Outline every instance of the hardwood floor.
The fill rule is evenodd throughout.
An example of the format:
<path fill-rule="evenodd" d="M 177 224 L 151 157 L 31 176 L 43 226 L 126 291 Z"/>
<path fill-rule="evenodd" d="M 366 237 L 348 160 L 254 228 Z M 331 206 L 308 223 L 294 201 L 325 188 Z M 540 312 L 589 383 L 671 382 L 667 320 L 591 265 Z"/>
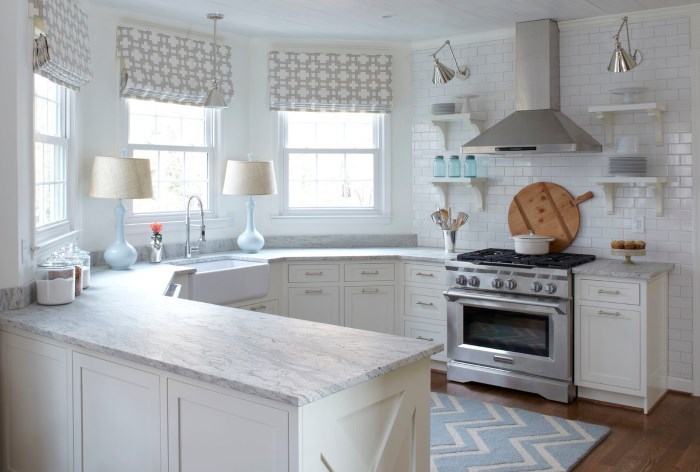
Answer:
<path fill-rule="evenodd" d="M 634 471 L 700 471 L 700 398 L 671 391 L 649 415 L 636 411 L 614 406 L 603 405 L 583 400 L 577 400 L 568 405 L 547 400 L 537 395 L 475 383 L 463 384 L 448 382 L 443 372 L 431 371 L 431 386 L 433 391 L 537 412 L 611 427 L 611 434 L 584 459 L 575 470 L 579 472 Z"/>

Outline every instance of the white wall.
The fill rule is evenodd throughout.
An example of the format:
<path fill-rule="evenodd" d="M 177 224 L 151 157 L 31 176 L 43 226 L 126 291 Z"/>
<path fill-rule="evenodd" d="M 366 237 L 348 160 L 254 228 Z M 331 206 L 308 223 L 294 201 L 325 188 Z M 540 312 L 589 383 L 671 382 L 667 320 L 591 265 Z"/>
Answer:
<path fill-rule="evenodd" d="M 643 153 L 649 157 L 649 175 L 669 177 L 664 194 L 664 215 L 657 216 L 651 190 L 642 187 L 622 186 L 615 191 L 615 215 L 607 215 L 602 190 L 588 180 L 592 177 L 607 175 L 607 156 L 614 151 L 607 147 L 603 154 L 555 155 L 512 157 L 477 156 L 480 176 L 488 177 L 484 212 L 476 211 L 472 194 L 466 187 L 451 185 L 448 200 L 454 208 L 466 210 L 470 216 L 468 224 L 458 233 L 457 247 L 465 250 L 492 247 L 513 248 L 507 223 L 508 206 L 516 192 L 534 181 L 550 181 L 562 185 L 576 197 L 592 189 L 596 198 L 580 205 L 581 229 L 569 252 L 594 254 L 601 258 L 611 258 L 609 242 L 613 239 L 643 239 L 647 241 L 647 256 L 642 260 L 674 263 L 675 268 L 670 277 L 669 324 L 669 367 L 672 378 L 686 379 L 675 386 L 689 389 L 692 375 L 693 223 L 689 45 L 689 17 L 638 21 L 630 14 L 630 30 L 634 46 L 644 53 L 643 62 L 634 70 L 625 74 L 610 74 L 606 69 L 613 45 L 611 39 L 618 25 L 588 26 L 561 30 L 561 110 L 600 141 L 604 141 L 601 121 L 588 112 L 588 106 L 618 102 L 620 98 L 608 93 L 613 88 L 635 86 L 648 87 L 643 101 L 657 101 L 667 106 L 664 129 L 665 145 L 654 145 L 652 120 L 643 113 L 616 115 L 615 134 L 639 136 Z M 437 193 L 427 181 L 432 174 L 432 160 L 435 154 L 458 154 L 459 146 L 473 137 L 466 125 L 451 124 L 448 150 L 443 150 L 435 130 L 428 120 L 430 103 L 454 101 L 457 94 L 472 93 L 480 96 L 472 101 L 477 111 L 487 111 L 489 126 L 514 111 L 514 37 L 477 43 L 453 45 L 458 58 L 470 67 L 473 75 L 465 82 L 454 81 L 440 88 L 430 83 L 432 49 L 414 50 L 413 182 L 414 228 L 420 245 L 441 246 L 442 232 L 428 219 L 437 199 Z M 632 223 L 635 217 L 645 217 L 645 234 L 632 233 Z"/>
<path fill-rule="evenodd" d="M 26 0 L 8 0 L 3 3 L 0 19 L 0 64 L 4 64 L 0 78 L 0 143 L 2 147 L 2 157 L 0 157 L 0 201 L 2 201 L 2 228 L 0 232 L 0 245 L 4 250 L 3 262 L 0 266 L 0 288 L 22 286 L 32 279 L 32 266 L 28 251 L 23 255 L 20 249 L 23 241 L 28 248 L 31 240 L 31 220 L 33 216 L 30 200 L 33 190 L 31 177 L 32 167 L 32 75 L 31 64 L 32 32 L 27 12 Z"/>

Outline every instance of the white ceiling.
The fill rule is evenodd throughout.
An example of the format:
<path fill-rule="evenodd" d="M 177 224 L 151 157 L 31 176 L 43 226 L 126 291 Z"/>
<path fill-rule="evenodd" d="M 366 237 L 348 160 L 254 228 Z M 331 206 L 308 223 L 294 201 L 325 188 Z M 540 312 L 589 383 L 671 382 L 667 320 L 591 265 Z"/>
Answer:
<path fill-rule="evenodd" d="M 377 41 L 415 41 L 510 28 L 517 22 L 549 18 L 562 21 L 660 8 L 697 4 L 699 0 L 91 0 L 93 4 L 109 6 L 141 16 L 152 17 L 187 25 L 198 30 L 211 28 L 211 20 L 206 19 L 206 13 L 219 12 L 226 16 L 218 24 L 221 32 L 247 36 L 258 37 Z"/>

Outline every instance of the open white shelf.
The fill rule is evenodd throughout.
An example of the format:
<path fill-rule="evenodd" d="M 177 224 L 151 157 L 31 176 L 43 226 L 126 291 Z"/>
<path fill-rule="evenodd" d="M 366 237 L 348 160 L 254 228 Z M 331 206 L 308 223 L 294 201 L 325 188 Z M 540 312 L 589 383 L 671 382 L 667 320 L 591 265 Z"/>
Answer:
<path fill-rule="evenodd" d="M 605 133 L 605 145 L 614 145 L 614 117 L 615 113 L 624 113 L 645 112 L 654 119 L 655 137 L 655 144 L 660 145 L 664 144 L 663 131 L 663 114 L 666 110 L 666 106 L 655 102 L 648 103 L 620 104 L 609 105 L 592 106 L 587 109 L 591 113 L 595 113 L 598 118 L 602 119 Z"/>
<path fill-rule="evenodd" d="M 433 178 L 429 181 L 435 186 L 439 194 L 441 208 L 445 208 L 447 205 L 447 186 L 450 184 L 458 184 L 470 187 L 476 198 L 477 202 L 477 208 L 480 212 L 484 210 L 484 202 L 483 197 L 485 193 L 487 178 Z"/>
<path fill-rule="evenodd" d="M 629 177 L 618 176 L 614 177 L 602 177 L 592 178 L 591 182 L 598 185 L 603 189 L 607 206 L 607 210 L 608 214 L 614 214 L 615 210 L 614 201 L 614 195 L 615 185 L 640 185 L 652 187 L 655 199 L 657 216 L 662 216 L 664 211 L 663 202 L 663 192 L 664 186 L 667 181 L 667 177 Z"/>
<path fill-rule="evenodd" d="M 486 113 L 478 112 L 471 112 L 469 113 L 461 113 L 437 115 L 430 115 L 429 118 L 432 124 L 438 128 L 441 131 L 443 139 L 443 149 L 447 149 L 448 135 L 449 122 L 459 122 L 463 121 L 471 126 L 477 135 L 481 133 L 483 125 L 486 119 Z"/>

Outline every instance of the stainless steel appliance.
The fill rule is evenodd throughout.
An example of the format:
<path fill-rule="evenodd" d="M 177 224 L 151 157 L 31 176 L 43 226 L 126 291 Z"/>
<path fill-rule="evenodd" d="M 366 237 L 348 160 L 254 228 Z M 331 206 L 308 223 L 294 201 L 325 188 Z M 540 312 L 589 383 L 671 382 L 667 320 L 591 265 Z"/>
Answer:
<path fill-rule="evenodd" d="M 548 399 L 569 403 L 575 396 L 573 381 L 573 336 L 572 267 L 596 259 L 591 255 L 553 253 L 542 255 L 520 255 L 511 250 L 487 249 L 458 255 L 457 260 L 446 262 L 448 288 L 444 293 L 448 301 L 447 316 L 447 352 L 450 359 L 447 369 L 448 380 L 463 382 L 473 381 L 537 393 Z"/>

